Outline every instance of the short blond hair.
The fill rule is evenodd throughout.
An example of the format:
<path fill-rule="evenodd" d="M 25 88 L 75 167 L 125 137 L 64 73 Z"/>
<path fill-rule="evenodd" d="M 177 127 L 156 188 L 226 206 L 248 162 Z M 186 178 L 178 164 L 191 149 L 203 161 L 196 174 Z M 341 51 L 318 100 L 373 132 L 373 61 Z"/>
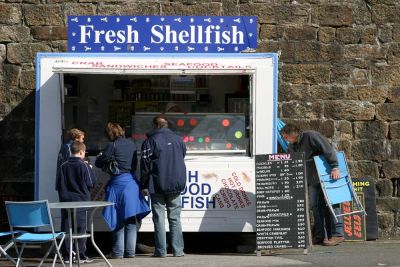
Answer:
<path fill-rule="evenodd" d="M 84 132 L 76 128 L 73 128 L 69 130 L 67 134 L 70 140 L 75 140 L 80 138 L 80 137 L 85 135 Z"/>

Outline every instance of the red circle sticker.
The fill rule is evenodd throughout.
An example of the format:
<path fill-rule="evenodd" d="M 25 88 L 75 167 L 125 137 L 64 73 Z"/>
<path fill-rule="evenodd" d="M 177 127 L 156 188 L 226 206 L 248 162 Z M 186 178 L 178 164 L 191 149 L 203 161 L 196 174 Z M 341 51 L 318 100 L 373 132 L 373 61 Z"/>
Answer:
<path fill-rule="evenodd" d="M 232 149 L 233 145 L 231 143 L 227 143 L 226 146 L 227 149 Z"/>
<path fill-rule="evenodd" d="M 179 127 L 183 127 L 185 123 L 183 119 L 179 119 L 177 120 L 177 124 Z"/>
<path fill-rule="evenodd" d="M 197 119 L 193 118 L 192 117 L 189 121 L 190 126 L 196 126 L 198 122 L 197 123 Z"/>
<path fill-rule="evenodd" d="M 223 119 L 221 123 L 222 123 L 222 126 L 227 127 L 230 125 L 230 120 L 228 119 Z"/>

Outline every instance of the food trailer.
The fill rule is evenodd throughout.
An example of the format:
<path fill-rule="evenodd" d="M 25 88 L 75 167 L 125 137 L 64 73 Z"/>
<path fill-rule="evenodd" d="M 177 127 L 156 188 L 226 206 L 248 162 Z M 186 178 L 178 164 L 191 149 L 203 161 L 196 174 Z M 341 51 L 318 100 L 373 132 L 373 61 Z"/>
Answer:
<path fill-rule="evenodd" d="M 277 142 L 276 130 L 277 102 L 278 55 L 273 53 L 179 54 L 160 53 L 156 54 L 37 53 L 36 119 L 35 148 L 35 198 L 58 201 L 55 183 L 58 152 L 64 140 L 66 131 L 72 127 L 82 128 L 86 135 L 87 157 L 93 166 L 96 155 L 106 146 L 108 141 L 104 134 L 104 127 L 108 121 L 118 122 L 124 127 L 128 137 L 133 139 L 139 150 L 147 132 L 151 130 L 152 117 L 163 112 L 169 118 L 170 126 L 186 143 L 187 186 L 182 195 L 182 226 L 184 232 L 255 232 L 255 188 L 254 155 L 276 152 Z M 93 167 L 99 181 L 92 193 L 93 200 L 103 200 L 105 186 L 110 177 L 99 169 Z M 154 231 L 150 215 L 143 220 L 141 231 Z M 96 226 L 100 232 L 108 230 L 99 213 Z"/>

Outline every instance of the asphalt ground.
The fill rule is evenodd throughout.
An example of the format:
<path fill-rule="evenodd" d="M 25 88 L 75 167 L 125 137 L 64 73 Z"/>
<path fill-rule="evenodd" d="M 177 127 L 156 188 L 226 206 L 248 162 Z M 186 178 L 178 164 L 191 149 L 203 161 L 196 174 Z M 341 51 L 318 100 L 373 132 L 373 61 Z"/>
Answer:
<path fill-rule="evenodd" d="M 383 240 L 381 241 L 355 242 L 346 242 L 334 247 L 314 246 L 312 250 L 305 254 L 303 250 L 284 250 L 262 251 L 262 256 L 258 256 L 254 253 L 245 254 L 231 253 L 223 253 L 215 254 L 211 253 L 203 254 L 199 253 L 193 254 L 189 253 L 182 257 L 177 258 L 170 255 L 165 258 L 153 258 L 150 254 L 144 255 L 137 255 L 137 257 L 132 259 L 111 259 L 110 261 L 113 266 L 205 266 L 267 266 L 333 266 L 337 267 L 348 266 L 383 266 L 400 267 L 400 240 Z M 105 262 L 100 257 L 95 257 L 94 263 L 86 263 L 81 266 L 89 267 L 106 266 Z M 40 260 L 34 258 L 25 259 L 25 266 L 36 266 Z M 0 261 L 0 266 L 13 266 L 3 258 Z M 44 266 L 51 266 L 51 262 L 47 261 Z M 61 267 L 61 264 L 56 265 Z"/>

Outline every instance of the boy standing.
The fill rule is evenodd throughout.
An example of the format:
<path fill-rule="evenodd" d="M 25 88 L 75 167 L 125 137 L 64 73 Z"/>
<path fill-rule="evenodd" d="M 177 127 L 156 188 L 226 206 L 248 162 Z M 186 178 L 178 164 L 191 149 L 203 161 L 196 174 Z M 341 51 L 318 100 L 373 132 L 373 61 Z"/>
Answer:
<path fill-rule="evenodd" d="M 86 148 L 84 143 L 75 140 L 70 146 L 71 156 L 68 160 L 61 164 L 57 172 L 56 188 L 59 195 L 59 199 L 61 202 L 84 201 L 90 201 L 90 189 L 93 188 L 97 180 L 92 170 L 88 164 L 83 161 Z M 82 209 L 78 209 L 76 216 L 77 228 L 78 233 L 86 233 L 86 210 Z M 79 247 L 80 258 L 82 262 L 92 262 L 93 260 L 87 257 L 85 253 L 86 251 L 86 239 L 79 239 L 78 243 Z M 68 214 L 66 210 L 61 210 L 61 230 L 66 232 L 69 228 L 68 219 Z M 64 243 L 63 251 L 64 259 L 66 259 L 66 263 L 69 263 L 69 242 Z"/>

